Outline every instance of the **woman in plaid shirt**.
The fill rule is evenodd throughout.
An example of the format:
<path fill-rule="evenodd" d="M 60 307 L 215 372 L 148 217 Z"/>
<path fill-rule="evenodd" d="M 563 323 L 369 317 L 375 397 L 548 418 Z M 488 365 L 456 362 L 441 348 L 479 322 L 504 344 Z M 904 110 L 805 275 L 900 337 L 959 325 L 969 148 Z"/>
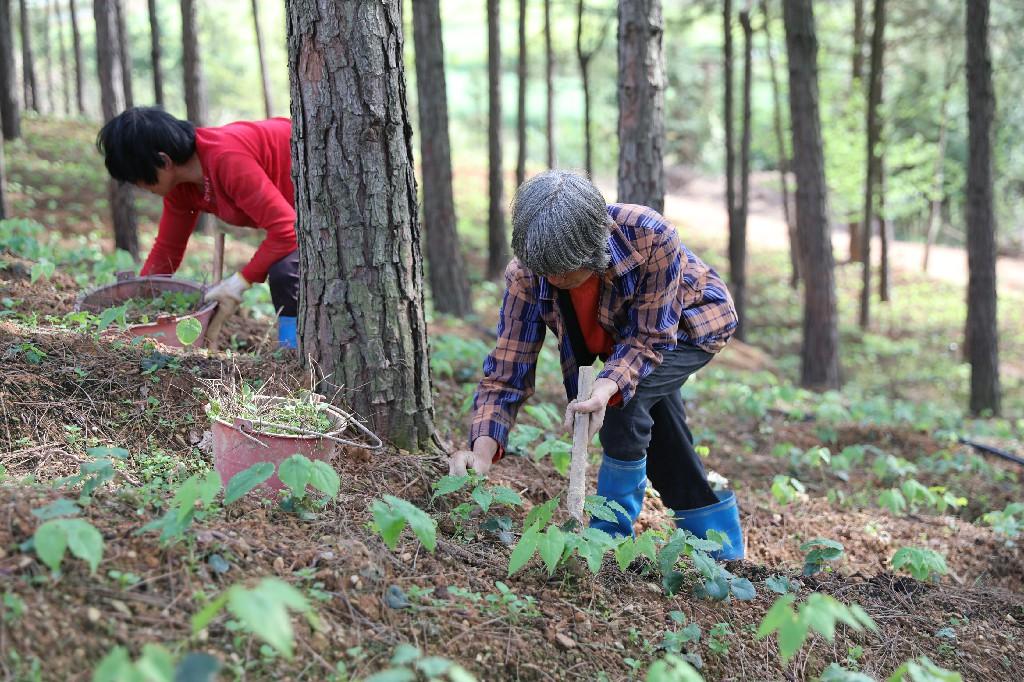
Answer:
<path fill-rule="evenodd" d="M 505 270 L 506 288 L 499 317 L 497 344 L 483 364 L 484 375 L 475 394 L 469 450 L 457 452 L 450 462 L 451 473 L 464 474 L 468 465 L 482 474 L 503 456 L 508 436 L 520 407 L 533 392 L 537 359 L 547 329 L 558 338 L 565 390 L 570 401 L 566 413 L 567 428 L 576 412 L 591 415 L 591 436 L 598 431 L 604 452 L 596 493 L 623 506 L 628 515 L 618 514 L 618 524 L 595 519 L 591 524 L 614 535 L 630 535 L 641 508 L 648 478 L 681 526 L 704 538 L 708 529 L 726 532 L 730 541 L 718 558 L 742 558 L 744 549 L 735 496 L 731 491 L 712 491 L 686 423 L 680 386 L 722 348 L 736 329 L 737 315 L 729 292 L 717 273 L 681 244 L 676 229 L 654 210 L 639 205 L 607 204 L 600 192 L 588 179 L 568 171 L 552 170 L 533 177 L 518 189 L 512 208 L 514 258 Z M 604 361 L 590 399 L 576 402 L 577 368 L 598 358 Z"/>

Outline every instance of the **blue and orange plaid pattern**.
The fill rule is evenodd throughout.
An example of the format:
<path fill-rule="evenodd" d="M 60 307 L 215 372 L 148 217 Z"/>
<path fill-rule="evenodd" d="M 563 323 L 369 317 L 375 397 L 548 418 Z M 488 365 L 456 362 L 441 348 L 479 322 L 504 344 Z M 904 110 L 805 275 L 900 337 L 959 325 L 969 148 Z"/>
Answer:
<path fill-rule="evenodd" d="M 660 364 L 663 352 L 685 343 L 713 353 L 722 349 L 737 327 L 737 314 L 731 297 L 721 277 L 680 242 L 676 229 L 658 211 L 639 205 L 611 204 L 607 211 L 613 222 L 609 236 L 610 265 L 602 277 L 599 302 L 599 323 L 612 334 L 615 346 L 598 377 L 612 379 L 618 386 L 624 404 L 632 398 L 638 383 Z M 470 444 L 483 434 L 496 439 L 502 453 L 519 409 L 534 391 L 537 358 L 548 328 L 559 338 L 560 360 L 567 397 L 573 399 L 577 391 L 577 364 L 557 305 L 555 288 L 543 277 L 535 274 L 513 259 L 505 270 L 506 288 L 499 316 L 496 345 L 483 364 L 484 375 L 474 397 Z"/>

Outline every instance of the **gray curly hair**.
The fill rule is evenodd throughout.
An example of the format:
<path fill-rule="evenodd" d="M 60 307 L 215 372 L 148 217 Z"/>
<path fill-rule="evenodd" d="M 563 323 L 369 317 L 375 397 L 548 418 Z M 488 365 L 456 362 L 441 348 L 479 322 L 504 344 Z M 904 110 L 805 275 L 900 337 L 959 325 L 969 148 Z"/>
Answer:
<path fill-rule="evenodd" d="M 515 255 L 525 267 L 540 275 L 556 275 L 582 269 L 602 273 L 608 266 L 610 259 L 607 244 L 611 221 L 607 213 L 607 205 L 599 189 L 586 176 L 567 170 L 549 170 L 532 177 L 519 187 L 512 202 L 512 248 Z"/>

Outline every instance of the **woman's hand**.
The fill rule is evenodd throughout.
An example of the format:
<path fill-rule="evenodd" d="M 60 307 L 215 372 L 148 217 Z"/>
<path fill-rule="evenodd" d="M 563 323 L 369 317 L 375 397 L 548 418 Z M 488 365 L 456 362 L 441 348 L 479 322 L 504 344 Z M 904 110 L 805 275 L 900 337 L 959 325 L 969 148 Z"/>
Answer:
<path fill-rule="evenodd" d="M 566 409 L 564 424 L 564 429 L 572 431 L 575 414 L 590 414 L 590 419 L 588 440 L 592 438 L 600 429 L 603 424 L 608 403 L 618 391 L 618 385 L 612 380 L 605 378 L 598 378 L 595 382 L 590 398 L 583 401 L 575 400 L 569 403 Z"/>
<path fill-rule="evenodd" d="M 472 451 L 468 450 L 462 450 L 455 453 L 449 458 L 449 474 L 457 476 L 466 475 L 468 466 L 482 476 L 486 476 L 492 464 L 494 456 L 498 449 L 498 442 L 489 436 L 479 436 L 474 443 Z"/>

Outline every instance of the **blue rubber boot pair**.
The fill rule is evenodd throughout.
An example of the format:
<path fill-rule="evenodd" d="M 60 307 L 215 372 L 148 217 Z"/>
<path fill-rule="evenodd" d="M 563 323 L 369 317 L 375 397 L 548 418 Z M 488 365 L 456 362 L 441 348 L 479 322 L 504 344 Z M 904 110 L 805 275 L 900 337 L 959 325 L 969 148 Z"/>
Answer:
<path fill-rule="evenodd" d="M 633 461 L 615 459 L 605 454 L 598 473 L 597 494 L 610 502 L 616 502 L 626 511 L 628 516 L 616 511 L 617 523 L 595 518 L 591 518 L 590 527 L 599 529 L 614 537 L 634 536 L 633 526 L 641 511 L 647 482 L 646 457 Z"/>
<path fill-rule="evenodd" d="M 278 332 L 279 348 L 293 349 L 297 348 L 297 318 L 293 316 L 278 316 Z"/>
<path fill-rule="evenodd" d="M 687 510 L 674 510 L 676 526 L 692 533 L 700 538 L 706 538 L 708 530 L 714 530 L 725 534 L 728 540 L 721 550 L 710 553 L 715 560 L 730 560 L 743 559 L 745 555 L 745 547 L 735 492 L 727 490 L 715 491 L 719 501 L 708 506 Z"/>

